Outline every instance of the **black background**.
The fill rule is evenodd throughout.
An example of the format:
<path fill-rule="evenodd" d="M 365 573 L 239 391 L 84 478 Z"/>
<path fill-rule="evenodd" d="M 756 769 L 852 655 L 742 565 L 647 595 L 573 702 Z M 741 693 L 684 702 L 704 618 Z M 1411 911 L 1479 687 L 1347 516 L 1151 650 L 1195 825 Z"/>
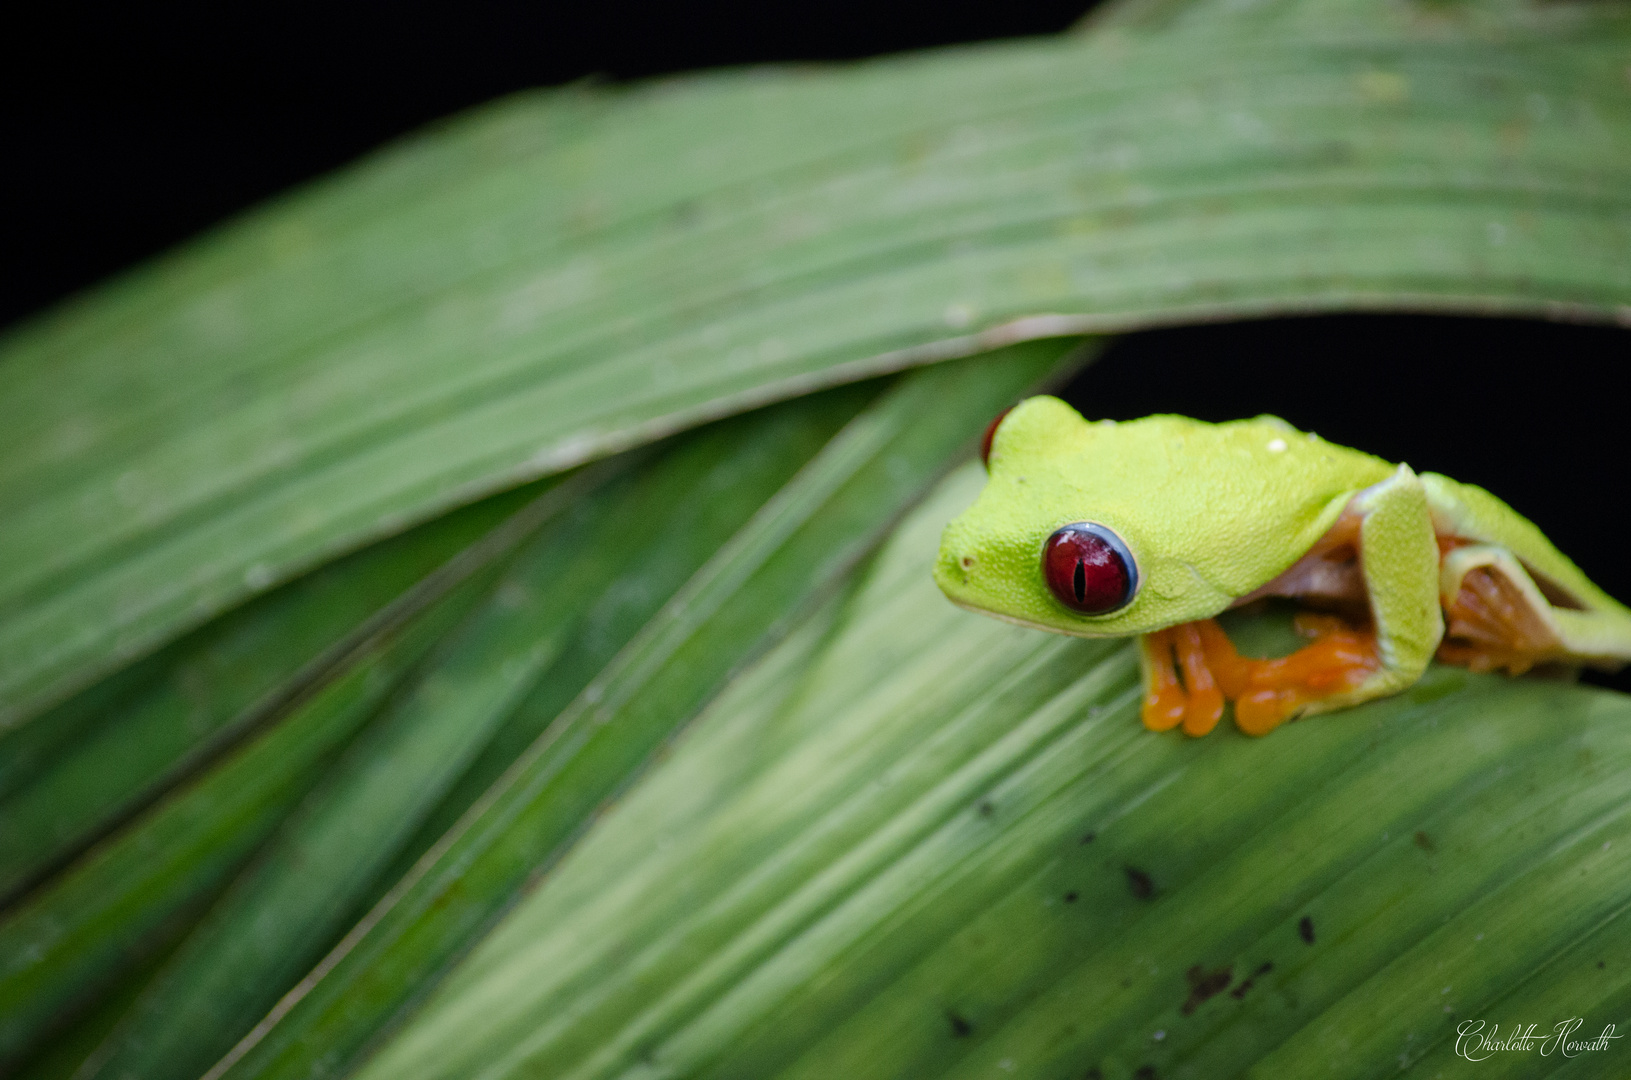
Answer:
<path fill-rule="evenodd" d="M 489 2 L 455 4 L 286 2 L 275 6 L 63 3 L 0 15 L 4 89 L 0 325 L 9 324 L 302 180 L 318 175 L 424 123 L 506 92 L 593 76 L 624 79 L 724 64 L 851 58 L 954 42 L 1061 30 L 1085 13 L 1084 0 L 1003 4 L 916 0 L 748 6 L 620 1 L 571 6 Z M 1073 384 L 1067 394 L 1088 416 L 1126 418 L 1166 410 L 1214 420 L 1271 412 L 1330 439 L 1489 487 L 1535 521 L 1609 591 L 1631 601 L 1631 570 L 1625 555 L 1628 331 L 1525 321 L 1344 315 L 1193 327 L 1129 335 Z"/>
<path fill-rule="evenodd" d="M 334 168 L 424 123 L 512 91 L 597 76 L 624 79 L 729 64 L 854 58 L 947 43 L 1062 30 L 1088 9 L 1091 0 L 1025 0 L 1005 4 L 962 0 L 828 0 L 807 4 L 761 5 L 620 0 L 571 4 L 478 0 L 439 3 L 287 0 L 277 3 L 57 2 L 0 5 L 0 84 L 4 90 L 5 201 L 0 326 L 101 279 L 291 185 Z"/>

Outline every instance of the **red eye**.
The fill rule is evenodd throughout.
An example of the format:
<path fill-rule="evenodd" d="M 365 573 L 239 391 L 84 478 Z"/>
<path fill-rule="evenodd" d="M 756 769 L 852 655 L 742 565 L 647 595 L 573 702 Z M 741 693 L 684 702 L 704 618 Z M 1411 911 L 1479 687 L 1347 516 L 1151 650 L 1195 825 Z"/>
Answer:
<path fill-rule="evenodd" d="M 1042 557 L 1044 577 L 1051 591 L 1067 608 L 1084 614 L 1101 615 L 1115 611 L 1130 603 L 1136 591 L 1137 580 L 1135 563 L 1125 545 L 1115 533 L 1102 525 L 1082 522 L 1065 525 L 1053 533 L 1045 544 Z"/>
<path fill-rule="evenodd" d="M 992 443 L 996 432 L 1003 419 L 1012 411 L 1011 407 L 999 413 L 990 423 L 984 433 L 980 450 L 981 462 L 989 469 L 989 460 Z"/>

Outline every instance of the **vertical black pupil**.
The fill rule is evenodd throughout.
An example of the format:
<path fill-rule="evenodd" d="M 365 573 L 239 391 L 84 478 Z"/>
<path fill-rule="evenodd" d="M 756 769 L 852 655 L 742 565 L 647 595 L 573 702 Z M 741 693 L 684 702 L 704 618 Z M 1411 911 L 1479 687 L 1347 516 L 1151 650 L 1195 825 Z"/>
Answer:
<path fill-rule="evenodd" d="M 1083 602 L 1086 592 L 1086 579 L 1084 561 L 1079 558 L 1075 564 L 1073 578 L 1073 590 L 1078 603 Z"/>

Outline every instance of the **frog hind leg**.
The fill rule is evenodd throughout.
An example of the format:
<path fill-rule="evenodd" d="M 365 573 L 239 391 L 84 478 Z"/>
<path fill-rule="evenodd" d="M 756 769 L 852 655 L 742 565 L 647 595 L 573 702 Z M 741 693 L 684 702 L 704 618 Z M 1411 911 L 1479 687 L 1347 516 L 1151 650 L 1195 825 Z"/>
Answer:
<path fill-rule="evenodd" d="M 1338 541 L 1352 544 L 1370 617 L 1369 626 L 1352 626 L 1336 618 L 1307 613 L 1298 617 L 1298 629 L 1314 642 L 1281 659 L 1246 661 L 1247 684 L 1235 700 L 1236 727 L 1251 735 L 1263 735 L 1288 720 L 1338 710 L 1403 690 L 1420 679 L 1444 635 L 1439 599 L 1439 554 L 1426 489 L 1417 474 L 1402 464 L 1391 477 L 1356 493 L 1320 547 Z"/>
<path fill-rule="evenodd" d="M 1463 665 L 1474 671 L 1501 670 L 1516 676 L 1540 665 L 1591 666 L 1612 670 L 1631 660 L 1631 625 L 1613 612 L 1594 611 L 1553 588 L 1551 598 L 1512 551 L 1496 544 L 1449 542 L 1441 567 L 1441 600 L 1448 619 L 1447 634 L 1436 655 L 1441 662 Z"/>
<path fill-rule="evenodd" d="M 1145 725 L 1163 731 L 1182 723 L 1187 733 L 1204 735 L 1217 720 L 1196 702 L 1211 702 L 1205 688 L 1210 684 L 1235 705 L 1236 726 L 1249 735 L 1264 735 L 1292 718 L 1340 709 L 1402 690 L 1420 679 L 1442 638 L 1443 624 L 1439 603 L 1439 553 L 1423 485 L 1407 466 L 1400 466 L 1393 476 L 1356 494 L 1322 546 L 1351 545 L 1357 555 L 1372 623 L 1356 628 L 1330 616 L 1300 615 L 1297 628 L 1313 642 L 1284 658 L 1243 659 L 1214 620 L 1202 620 L 1147 635 L 1140 642 L 1146 665 Z M 1199 640 L 1200 660 L 1185 643 Z M 1203 669 L 1209 680 L 1190 675 L 1191 669 Z M 1160 684 L 1151 682 L 1151 670 L 1159 670 Z"/>
<path fill-rule="evenodd" d="M 1304 716 L 1340 708 L 1403 690 L 1421 679 L 1443 636 L 1444 624 L 1439 601 L 1440 553 L 1425 488 L 1419 477 L 1402 463 L 1392 477 L 1359 493 L 1349 508 L 1360 516 L 1360 555 L 1378 662 L 1376 670 L 1349 690 L 1327 697 L 1304 711 Z"/>
<path fill-rule="evenodd" d="M 1485 490 L 1431 472 L 1422 476 L 1444 555 L 1440 577 L 1441 598 L 1450 624 L 1438 659 L 1480 670 L 1504 670 L 1515 675 L 1540 663 L 1616 670 L 1631 661 L 1631 611 L 1594 584 L 1529 521 Z"/>

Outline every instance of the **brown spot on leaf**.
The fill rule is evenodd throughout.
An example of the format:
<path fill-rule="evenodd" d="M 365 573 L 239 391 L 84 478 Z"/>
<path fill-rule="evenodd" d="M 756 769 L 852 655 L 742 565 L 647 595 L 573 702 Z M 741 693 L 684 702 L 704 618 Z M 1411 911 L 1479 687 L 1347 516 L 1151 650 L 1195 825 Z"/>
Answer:
<path fill-rule="evenodd" d="M 982 800 L 978 805 L 977 809 L 980 815 L 985 817 L 989 817 L 993 815 L 995 809 L 993 803 L 989 800 Z"/>
<path fill-rule="evenodd" d="M 1064 902 L 1068 904 L 1075 903 L 1079 898 L 1078 893 L 1074 891 L 1070 891 L 1065 894 L 1063 898 Z"/>
<path fill-rule="evenodd" d="M 953 1010 L 947 1010 L 945 1015 L 954 1037 L 963 1038 L 970 1036 L 973 1031 L 973 1024 Z"/>
<path fill-rule="evenodd" d="M 1414 834 L 1413 840 L 1416 846 L 1426 852 L 1432 853 L 1436 851 L 1436 845 L 1429 835 L 1423 831 L 1418 830 Z"/>
<path fill-rule="evenodd" d="M 1153 1065 L 1143 1065 L 1134 1074 L 1135 1080 L 1159 1080 L 1157 1072 Z"/>
<path fill-rule="evenodd" d="M 1238 1000 L 1242 999 L 1253 987 L 1256 978 L 1268 973 L 1274 968 L 1272 962 L 1264 962 L 1236 987 L 1230 991 L 1231 996 Z"/>
<path fill-rule="evenodd" d="M 1207 972 L 1202 965 L 1194 965 L 1185 973 L 1190 990 L 1189 995 L 1180 1008 L 1182 1015 L 1190 1015 L 1206 1000 L 1227 988 L 1232 980 L 1232 967 L 1225 967 Z"/>
<path fill-rule="evenodd" d="M 1299 920 L 1298 927 L 1298 933 L 1301 938 L 1306 944 L 1311 945 L 1315 943 L 1315 929 L 1311 917 L 1305 916 Z"/>
<path fill-rule="evenodd" d="M 1136 899 L 1147 900 L 1154 896 L 1155 888 L 1154 883 L 1148 874 L 1140 869 L 1129 865 L 1124 868 L 1130 890 Z"/>
<path fill-rule="evenodd" d="M 1082 845 L 1086 845 L 1092 843 L 1096 838 L 1096 832 L 1090 831 L 1083 835 L 1079 842 Z"/>

